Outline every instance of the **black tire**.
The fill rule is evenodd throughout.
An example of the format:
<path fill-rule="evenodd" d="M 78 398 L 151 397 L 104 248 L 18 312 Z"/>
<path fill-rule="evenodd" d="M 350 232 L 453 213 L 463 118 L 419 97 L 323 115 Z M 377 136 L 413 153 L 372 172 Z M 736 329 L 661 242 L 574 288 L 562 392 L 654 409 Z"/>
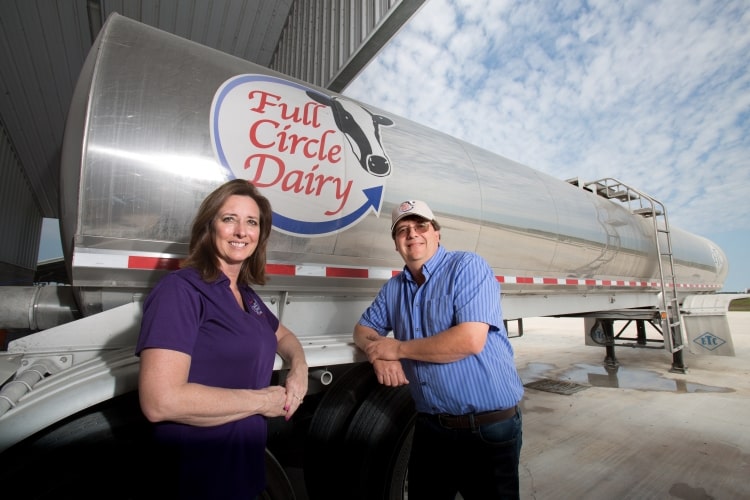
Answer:
<path fill-rule="evenodd" d="M 348 449 L 347 455 L 349 472 L 346 476 L 355 482 L 349 485 L 349 491 L 355 493 L 354 498 L 370 500 L 403 500 L 407 487 L 407 471 L 416 414 L 415 408 L 407 387 L 403 386 L 395 388 L 378 386 L 370 395 L 358 410 L 351 423 L 345 438 Z"/>
<path fill-rule="evenodd" d="M 278 461 L 270 451 L 266 449 L 265 461 L 267 485 L 265 490 L 261 493 L 260 498 L 264 500 L 296 500 L 296 495 L 294 489 L 284 469 Z"/>
<path fill-rule="evenodd" d="M 73 496 L 82 499 L 125 499 L 154 498 L 154 491 L 146 488 L 144 476 L 156 466 L 157 457 L 151 451 L 149 424 L 141 413 L 136 394 L 131 393 L 73 416 L 16 445 L 0 454 L 0 483 L 22 488 L 25 498 L 40 499 L 59 499 Z"/>
<path fill-rule="evenodd" d="M 353 367 L 339 378 L 322 399 L 310 425 L 305 447 L 305 484 L 310 500 L 328 500 L 338 498 L 376 499 L 400 500 L 404 498 L 407 469 L 416 412 L 407 387 L 392 388 L 378 385 L 370 363 L 362 363 Z"/>
<path fill-rule="evenodd" d="M 151 426 L 140 410 L 137 393 L 133 392 L 89 409 L 85 412 L 71 417 L 20 443 L 0 454 L 0 482 L 11 490 L 22 491 L 25 499 L 56 500 L 62 498 L 123 500 L 142 499 L 167 499 L 174 496 L 176 488 L 164 481 L 165 474 L 169 474 L 170 461 L 158 452 L 151 439 Z M 294 490 L 282 467 L 272 454 L 266 449 L 267 487 L 260 497 L 266 500 L 291 500 L 295 498 Z"/>
<path fill-rule="evenodd" d="M 345 455 L 344 438 L 352 418 L 368 395 L 378 384 L 371 365 L 365 362 L 354 365 L 341 375 L 337 377 L 321 399 L 310 422 L 305 442 L 304 463 L 304 477 L 307 494 L 311 500 L 328 500 L 339 497 L 341 472 L 349 459 Z"/>

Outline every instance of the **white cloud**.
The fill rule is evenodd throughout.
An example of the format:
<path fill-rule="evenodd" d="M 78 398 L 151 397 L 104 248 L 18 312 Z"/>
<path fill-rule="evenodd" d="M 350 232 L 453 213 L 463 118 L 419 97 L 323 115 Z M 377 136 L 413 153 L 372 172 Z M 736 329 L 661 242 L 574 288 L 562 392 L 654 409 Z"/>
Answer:
<path fill-rule="evenodd" d="M 667 204 L 672 224 L 707 236 L 719 229 L 750 235 L 750 73 L 746 69 L 750 43 L 750 4 L 744 0 L 562 1 L 531 0 L 526 2 L 454 0 L 430 0 L 346 91 L 347 95 L 429 126 L 562 179 L 577 177 L 587 181 L 612 176 L 641 189 Z"/>

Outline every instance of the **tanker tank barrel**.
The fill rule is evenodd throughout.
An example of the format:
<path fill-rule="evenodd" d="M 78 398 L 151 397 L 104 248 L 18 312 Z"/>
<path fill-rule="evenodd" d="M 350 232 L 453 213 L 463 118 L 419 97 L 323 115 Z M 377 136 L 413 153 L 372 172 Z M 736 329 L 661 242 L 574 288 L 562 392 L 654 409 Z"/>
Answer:
<path fill-rule="evenodd" d="M 61 163 L 61 198 L 69 203 L 62 209 L 61 234 L 76 302 L 84 318 L 144 295 L 187 255 L 190 226 L 199 201 L 228 178 L 240 178 L 254 183 L 273 206 L 273 228 L 267 250 L 269 280 L 264 291 L 334 304 L 341 295 L 373 296 L 384 281 L 404 268 L 390 236 L 389 212 L 404 200 L 419 196 L 432 208 L 441 226 L 441 242 L 447 248 L 477 252 L 487 260 L 501 284 L 509 317 L 567 314 L 588 310 L 654 306 L 665 274 L 674 275 L 680 295 L 719 291 L 728 271 L 724 251 L 705 238 L 671 226 L 668 247 L 674 258 L 674 273 L 661 271 L 654 221 L 667 212 L 659 205 L 640 210 L 646 194 L 615 179 L 564 181 L 366 103 L 286 77 L 268 69 L 113 14 L 95 42 L 76 87 L 65 132 Z"/>

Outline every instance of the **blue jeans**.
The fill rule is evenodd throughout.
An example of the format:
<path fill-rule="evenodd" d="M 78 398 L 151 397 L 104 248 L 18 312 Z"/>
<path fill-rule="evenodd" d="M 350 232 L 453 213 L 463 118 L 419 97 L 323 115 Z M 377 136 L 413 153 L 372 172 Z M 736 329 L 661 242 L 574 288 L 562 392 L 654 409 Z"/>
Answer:
<path fill-rule="evenodd" d="M 416 422 L 408 472 L 408 496 L 410 500 L 453 500 L 459 491 L 465 500 L 518 499 L 520 486 L 518 471 L 522 441 L 522 416 L 519 408 L 517 414 L 505 421 L 483 425 L 470 429 L 448 429 L 442 426 L 435 416 L 419 414 Z"/>

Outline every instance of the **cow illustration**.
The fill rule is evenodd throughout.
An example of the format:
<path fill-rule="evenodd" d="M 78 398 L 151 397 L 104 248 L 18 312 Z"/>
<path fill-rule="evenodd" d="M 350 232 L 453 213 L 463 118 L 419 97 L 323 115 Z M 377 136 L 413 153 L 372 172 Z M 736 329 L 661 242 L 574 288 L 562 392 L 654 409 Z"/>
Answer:
<path fill-rule="evenodd" d="M 394 125 L 393 121 L 385 116 L 375 114 L 353 101 L 337 97 L 330 97 L 316 92 L 308 91 L 307 95 L 315 101 L 331 108 L 337 128 L 344 134 L 353 153 L 362 167 L 369 173 L 378 177 L 384 177 L 389 175 L 391 171 L 391 164 L 381 143 L 380 134 L 380 127 Z"/>

